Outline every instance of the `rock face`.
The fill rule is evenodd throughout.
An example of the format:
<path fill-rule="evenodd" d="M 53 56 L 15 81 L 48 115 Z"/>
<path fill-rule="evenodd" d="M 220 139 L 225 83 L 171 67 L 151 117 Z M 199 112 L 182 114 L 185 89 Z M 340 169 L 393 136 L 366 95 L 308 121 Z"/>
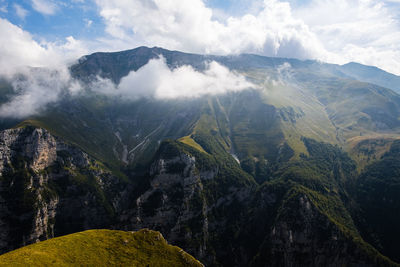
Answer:
<path fill-rule="evenodd" d="M 1 131 L 0 137 L 0 251 L 4 252 L 21 246 L 50 238 L 54 236 L 68 233 L 82 229 L 106 226 L 110 224 L 110 218 L 111 206 L 103 200 L 101 195 L 115 187 L 118 179 L 102 169 L 99 165 L 84 152 L 59 140 L 44 129 L 28 127 Z"/>
<path fill-rule="evenodd" d="M 289 185 L 284 188 L 264 187 L 258 190 L 252 186 L 235 186 L 233 182 L 225 194 L 218 196 L 223 169 L 210 167 L 205 170 L 201 169 L 202 154 L 194 155 L 185 151 L 171 152 L 175 149 L 170 146 L 162 146 L 150 168 L 150 181 L 146 190 L 126 203 L 135 203 L 130 207 L 124 207 L 120 216 L 117 228 L 136 230 L 144 227 L 158 230 L 164 234 L 168 240 L 182 247 L 208 266 L 244 266 L 248 265 L 257 266 L 340 266 L 351 264 L 358 266 L 374 266 L 378 263 L 373 261 L 363 247 L 364 243 L 354 242 L 353 238 L 360 238 L 355 234 L 348 234 L 352 231 L 357 232 L 352 224 L 345 228 L 330 218 L 328 212 L 316 206 L 316 202 L 312 201 L 308 191 L 299 190 Z M 341 203 L 336 207 L 348 221 L 352 222 Z M 330 201 L 336 201 L 337 196 L 335 194 Z"/>
<path fill-rule="evenodd" d="M 237 226 L 241 218 L 242 207 L 247 204 L 250 193 L 254 188 L 249 185 L 243 187 L 233 184 L 227 188 L 226 194 L 220 195 L 218 191 L 224 181 L 221 178 L 223 171 L 215 165 L 211 165 L 207 168 L 202 168 L 202 161 L 208 157 L 205 153 L 197 154 L 197 157 L 187 152 L 177 151 L 173 154 L 175 144 L 166 144 L 161 146 L 160 150 L 150 168 L 150 181 L 147 189 L 135 198 L 126 202 L 135 204 L 133 206 L 124 208 L 117 227 L 124 229 L 134 229 L 149 228 L 157 230 L 163 233 L 169 241 L 180 246 L 197 257 L 201 261 L 209 265 L 216 265 L 220 260 L 216 254 L 220 252 L 228 253 L 234 245 L 231 241 L 233 228 Z M 220 243 L 223 239 L 227 240 L 225 244 Z"/>
<path fill-rule="evenodd" d="M 150 173 L 152 177 L 149 188 L 135 200 L 136 207 L 121 214 L 122 226 L 128 229 L 139 229 L 144 227 L 159 230 L 167 234 L 167 238 L 174 242 L 185 243 L 191 251 L 195 251 L 199 256 L 204 257 L 207 250 L 207 245 L 209 233 L 208 216 L 209 208 L 206 200 L 204 196 L 204 186 L 202 181 L 215 178 L 215 172 L 211 171 L 205 172 L 198 172 L 195 166 L 195 158 L 183 153 L 170 159 L 165 159 L 161 158 L 152 164 Z M 184 228 L 193 223 L 196 220 L 196 231 L 192 232 Z M 196 240 L 195 244 L 189 244 L 191 240 Z"/>
<path fill-rule="evenodd" d="M 56 207 L 59 200 L 56 197 L 45 200 L 43 199 L 44 191 L 44 185 L 48 183 L 48 176 L 37 173 L 48 167 L 56 160 L 57 154 L 56 150 L 57 144 L 56 140 L 47 132 L 42 129 L 10 129 L 0 133 L 0 174 L 1 178 L 0 183 L 1 207 L 1 250 L 3 251 L 53 236 L 51 221 L 54 221 Z M 23 236 L 16 233 L 23 231 Z M 33 206 L 37 207 L 32 211 Z"/>
<path fill-rule="evenodd" d="M 100 95 L 94 92 L 74 97 L 66 97 L 32 120 L 0 123 L 1 129 L 17 124 L 38 126 L 7 130 L 0 133 L 0 252 L 52 237 L 93 228 L 135 230 L 146 227 L 158 230 L 172 242 L 193 254 L 208 266 L 278 266 L 395 265 L 383 255 L 400 262 L 398 254 L 400 194 L 399 144 L 394 141 L 400 136 L 400 96 L 390 90 L 351 79 L 359 72 L 347 67 L 316 62 L 243 55 L 228 57 L 195 55 L 155 48 L 142 47 L 133 50 L 114 53 L 96 53 L 86 57 L 70 68 L 72 76 L 81 80 L 82 84 L 90 83 L 99 75 L 117 83 L 132 70 L 136 71 L 150 60 L 162 55 L 171 69 L 186 65 L 202 71 L 213 60 L 246 77 L 260 89 L 190 99 L 160 100 L 150 98 L 131 100 Z M 7 92 L 0 85 L 0 100 L 6 101 L 13 91 Z M 48 131 L 39 129 L 46 124 Z M 375 77 L 373 83 L 381 84 Z"/>
<path fill-rule="evenodd" d="M 294 196 L 286 202 L 282 208 L 282 213 L 277 218 L 266 237 L 264 243 L 261 247 L 261 252 L 255 261 L 255 266 L 348 266 L 376 266 L 361 248 L 334 223 L 326 216 L 318 210 L 306 194 L 299 193 Z"/>
<path fill-rule="evenodd" d="M 289 164 L 286 171 L 282 171 L 280 179 L 258 186 L 230 155 L 217 152 L 213 155 L 175 141 L 163 141 L 148 167 L 148 172 L 127 182 L 119 178 L 101 164 L 78 148 L 63 142 L 44 129 L 27 127 L 0 132 L 0 251 L 5 252 L 40 240 L 93 228 L 112 228 L 132 231 L 144 228 L 149 228 L 160 231 L 172 244 L 180 246 L 208 266 L 387 266 L 395 265 L 362 240 L 336 188 L 328 193 L 327 187 L 333 188 L 347 171 L 336 154 L 335 158 L 337 177 L 325 182 L 323 173 L 318 174 L 321 180 L 308 181 L 303 179 L 317 175 L 305 165 L 300 169 L 290 169 L 297 167 Z M 313 154 L 318 144 L 314 143 L 314 150 L 302 164 L 308 161 L 318 164 Z M 329 154 L 337 148 L 327 146 L 322 150 Z M 300 171 L 305 171 L 307 175 L 303 177 Z M 326 164 L 330 161 L 324 159 L 322 163 Z M 324 158 L 324 154 L 318 153 L 319 157 Z"/>
<path fill-rule="evenodd" d="M 56 151 L 56 139 L 43 129 L 33 129 L 33 132 L 28 133 L 27 129 L 18 128 L 2 131 L 0 134 L 0 140 L 1 144 L 0 151 L 0 173 L 7 171 L 7 167 L 10 166 L 13 159 L 16 155 L 29 159 L 29 164 L 27 167 L 35 171 L 43 169 L 49 166 L 55 161 L 57 156 Z"/>

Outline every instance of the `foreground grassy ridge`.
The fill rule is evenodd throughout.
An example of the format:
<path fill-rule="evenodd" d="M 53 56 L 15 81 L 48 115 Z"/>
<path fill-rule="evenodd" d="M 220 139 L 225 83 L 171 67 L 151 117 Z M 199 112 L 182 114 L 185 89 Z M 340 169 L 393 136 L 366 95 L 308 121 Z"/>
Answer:
<path fill-rule="evenodd" d="M 203 266 L 201 263 L 178 247 L 169 245 L 159 232 L 144 229 L 137 232 L 130 232 L 111 230 L 90 230 L 56 238 L 24 247 L 0 256 L 0 266 Z"/>

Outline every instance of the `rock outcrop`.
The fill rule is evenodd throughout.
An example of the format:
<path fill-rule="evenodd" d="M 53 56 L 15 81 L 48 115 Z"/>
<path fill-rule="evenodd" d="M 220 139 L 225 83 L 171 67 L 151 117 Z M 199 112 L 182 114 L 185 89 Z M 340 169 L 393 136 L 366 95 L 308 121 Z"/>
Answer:
<path fill-rule="evenodd" d="M 21 246 L 50 238 L 54 236 L 81 230 L 110 225 L 113 211 L 112 206 L 104 196 L 107 192 L 109 199 L 118 198 L 115 188 L 118 184 L 118 179 L 108 172 L 93 159 L 76 147 L 66 144 L 44 129 L 29 127 L 4 130 L 0 134 L 0 251 L 4 252 Z"/>
<path fill-rule="evenodd" d="M 221 260 L 216 257 L 217 250 L 228 252 L 233 244 L 227 239 L 225 244 L 219 243 L 222 239 L 230 235 L 231 228 L 241 220 L 240 214 L 242 206 L 247 204 L 252 186 L 227 185 L 227 193 L 222 195 L 218 194 L 218 189 L 224 181 L 221 178 L 221 168 L 216 165 L 212 165 L 207 168 L 202 167 L 201 161 L 210 156 L 197 153 L 197 158 L 192 154 L 185 151 L 177 151 L 173 154 L 175 144 L 162 144 L 160 150 L 150 167 L 150 179 L 148 188 L 134 199 L 128 201 L 134 205 L 125 209 L 120 216 L 119 228 L 134 230 L 144 228 L 150 228 L 160 231 L 169 241 L 182 247 L 206 264 L 215 265 Z"/>
<path fill-rule="evenodd" d="M 373 266 L 377 265 L 367 253 L 361 248 L 361 244 L 355 242 L 349 233 L 345 232 L 333 221 L 319 210 L 306 194 L 302 193 L 297 193 L 285 202 L 280 208 L 280 212 L 265 238 L 259 254 L 254 263 L 255 266 L 329 266 L 333 267 L 340 266 Z"/>
<path fill-rule="evenodd" d="M 183 248 L 208 266 L 340 266 L 344 265 L 365 266 L 389 266 L 395 264 L 381 255 L 362 239 L 341 199 L 340 194 L 334 190 L 328 193 L 323 185 L 325 177 L 320 175 L 319 180 L 303 180 L 315 174 L 307 169 L 306 176 L 299 172 L 281 173 L 282 177 L 258 186 L 230 155 L 217 151 L 214 155 L 175 141 L 163 141 L 148 167 L 148 171 L 139 177 L 136 173 L 128 180 L 123 180 L 80 149 L 64 142 L 44 129 L 29 127 L 6 130 L 0 133 L 0 251 L 5 252 L 40 240 L 93 228 L 103 228 L 120 229 L 129 231 L 149 228 L 160 231 L 170 242 Z M 334 184 L 341 179 L 328 180 Z"/>

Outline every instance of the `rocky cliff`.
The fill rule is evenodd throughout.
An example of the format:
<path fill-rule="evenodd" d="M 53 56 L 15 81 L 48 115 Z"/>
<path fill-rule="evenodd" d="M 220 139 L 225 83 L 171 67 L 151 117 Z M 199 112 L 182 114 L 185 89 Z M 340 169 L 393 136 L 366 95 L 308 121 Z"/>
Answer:
<path fill-rule="evenodd" d="M 118 178 L 114 176 L 95 160 L 79 149 L 63 142 L 44 129 L 29 127 L 6 130 L 0 133 L 0 234 L 0 251 L 4 252 L 21 246 L 50 238 L 54 236 L 86 229 L 110 226 L 114 210 L 112 204 L 118 202 Z"/>
<path fill-rule="evenodd" d="M 158 230 L 172 243 L 180 246 L 206 264 L 212 266 L 241 266 L 245 265 L 262 266 L 339 266 L 348 264 L 358 266 L 394 265 L 362 240 L 338 191 L 321 194 L 328 186 L 334 189 L 350 167 L 342 166 L 336 179 L 332 178 L 308 180 L 316 175 L 304 165 L 299 173 L 292 164 L 287 165 L 285 170 L 276 173 L 277 177 L 259 187 L 249 175 L 242 170 L 234 158 L 217 150 L 212 151 L 203 143 L 206 150 L 200 150 L 176 141 L 163 142 L 151 162 L 146 173 L 129 181 L 113 174 L 110 170 L 75 146 L 68 144 L 41 128 L 26 127 L 7 130 L 0 133 L 1 207 L 0 228 L 1 248 L 3 252 L 28 244 L 65 234 L 93 228 L 110 228 L 128 230 L 147 228 Z M 303 161 L 319 165 L 314 154 L 319 145 L 308 140 L 310 157 Z M 326 146 L 327 154 L 338 153 L 333 147 Z M 335 157 L 335 164 L 340 165 L 340 154 Z"/>
<path fill-rule="evenodd" d="M 158 230 L 171 242 L 190 252 L 208 266 L 391 266 L 400 261 L 397 244 L 399 239 L 400 178 L 400 94 L 382 87 L 390 85 L 378 77 L 382 72 L 376 69 L 357 68 L 290 59 L 261 57 L 256 55 L 216 56 L 187 54 L 158 48 L 141 48 L 113 53 L 97 53 L 86 56 L 70 68 L 71 74 L 84 88 L 80 94 L 62 97 L 59 102 L 47 105 L 40 114 L 27 118 L 0 121 L 0 129 L 21 126 L 0 132 L 0 252 L 52 237 L 92 228 L 135 230 L 146 227 Z M 206 62 L 215 61 L 240 74 L 256 85 L 254 89 L 189 99 L 185 98 L 163 100 L 151 98 L 136 98 L 113 96 L 96 89 L 98 76 L 108 79 L 116 85 L 131 71 L 136 71 L 158 55 L 163 55 L 170 70 L 186 64 L 201 72 L 207 66 Z M 1 88 L 0 101 L 7 101 L 18 93 L 10 86 Z M 131 84 L 133 91 L 139 85 Z M 395 77 L 384 75 L 395 81 Z"/>
<path fill-rule="evenodd" d="M 133 205 L 126 207 L 120 216 L 119 228 L 128 229 L 139 229 L 144 227 L 158 230 L 164 234 L 168 240 L 183 247 L 203 262 L 213 265 L 219 263 L 219 252 L 228 253 L 232 246 L 233 230 L 238 227 L 243 208 L 248 202 L 250 194 L 255 188 L 253 183 L 247 182 L 241 177 L 229 177 L 237 181 L 230 185 L 224 184 L 228 181 L 223 179 L 227 168 L 218 164 L 215 159 L 205 152 L 200 152 L 190 147 L 180 143 L 171 141 L 162 144 L 150 167 L 149 180 L 149 185 L 147 189 L 136 197 L 127 202 Z M 219 190 L 224 186 L 224 195 Z M 246 177 L 246 173 L 241 173 Z M 225 239 L 226 243 L 221 242 Z"/>
<path fill-rule="evenodd" d="M 309 152 L 302 160 L 284 163 L 273 175 L 270 180 L 259 186 L 251 176 L 242 170 L 236 160 L 211 138 L 193 137 L 198 141 L 197 148 L 177 141 L 166 141 L 162 143 L 144 173 L 132 172 L 130 179 L 116 175 L 102 164 L 75 146 L 68 144 L 41 128 L 26 127 L 7 130 L 0 133 L 0 195 L 1 199 L 0 242 L 2 252 L 52 237 L 93 228 L 107 228 L 129 230 L 148 228 L 160 231 L 169 241 L 181 247 L 209 266 L 343 266 L 385 266 L 396 265 L 363 240 L 349 212 L 344 181 L 355 169 L 348 157 L 336 147 L 309 140 L 303 140 Z"/>
<path fill-rule="evenodd" d="M 159 230 L 172 242 L 183 247 L 207 265 L 240 266 L 250 265 L 255 266 L 381 266 L 396 265 L 383 256 L 363 240 L 356 227 L 339 194 L 335 191 L 323 196 L 318 189 L 320 181 L 315 181 L 311 187 L 306 180 L 300 184 L 294 175 L 288 182 L 280 177 L 258 188 L 252 182 L 244 183 L 246 174 L 226 184 L 224 180 L 224 174 L 227 170 L 223 164 L 205 152 L 200 152 L 176 142 L 167 142 L 162 145 L 151 166 L 148 189 L 126 203 L 133 203 L 132 207 L 125 207 L 120 217 L 119 227 L 126 229 L 138 229 L 145 227 Z M 291 173 L 301 179 L 302 173 Z M 327 150 L 336 149 L 328 146 Z M 306 173 L 312 177 L 316 174 Z M 336 157 L 336 163 L 341 161 Z M 222 187 L 225 192 L 221 195 Z"/>

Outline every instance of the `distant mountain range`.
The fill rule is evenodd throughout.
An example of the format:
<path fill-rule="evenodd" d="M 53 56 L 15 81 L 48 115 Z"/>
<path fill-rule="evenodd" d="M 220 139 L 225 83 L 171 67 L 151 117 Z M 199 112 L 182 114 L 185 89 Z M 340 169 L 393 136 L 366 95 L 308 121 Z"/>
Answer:
<path fill-rule="evenodd" d="M 0 146 L 0 251 L 4 252 L 41 240 L 94 228 L 103 228 L 134 231 L 144 228 L 160 231 L 169 242 L 182 248 L 208 266 L 397 266 L 400 260 L 396 242 L 400 238 L 398 209 L 400 205 L 400 77 L 376 68 L 354 63 L 337 65 L 308 60 L 263 57 L 255 55 L 217 56 L 190 54 L 158 48 L 140 47 L 132 50 L 112 53 L 96 53 L 83 57 L 70 68 L 71 75 L 83 85 L 84 93 L 62 98 L 59 102 L 51 104 L 41 114 L 19 119 L 5 119 L 1 120 Z M 210 94 L 194 98 L 160 99 L 149 97 L 127 99 L 93 90 L 93 81 L 99 78 L 108 79 L 117 86 L 131 71 L 136 71 L 161 55 L 171 70 L 187 65 L 200 73 L 206 70 L 208 62 L 214 61 L 251 82 L 254 88 L 220 94 Z M 9 80 L 3 79 L 0 86 L 0 103 L 5 103 L 14 93 Z"/>

